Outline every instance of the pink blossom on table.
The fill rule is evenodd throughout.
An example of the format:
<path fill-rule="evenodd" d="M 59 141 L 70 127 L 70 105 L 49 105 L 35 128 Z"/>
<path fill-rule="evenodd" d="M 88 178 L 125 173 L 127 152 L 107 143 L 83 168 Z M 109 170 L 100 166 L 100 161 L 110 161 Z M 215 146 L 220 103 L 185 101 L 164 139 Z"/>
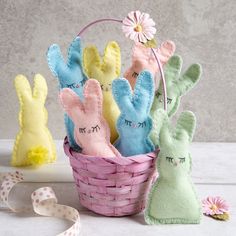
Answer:
<path fill-rule="evenodd" d="M 147 43 L 145 42 L 152 40 L 154 37 L 155 32 L 156 34 L 155 22 L 151 19 L 149 14 L 145 13 L 141 13 L 140 11 L 133 11 L 128 14 L 128 15 L 123 21 L 122 29 L 126 37 L 127 37 L 136 42 Z"/>
<path fill-rule="evenodd" d="M 214 197 L 210 196 L 202 200 L 203 213 L 206 215 L 210 215 L 210 216 L 214 215 L 218 214 L 216 215 L 227 213 L 229 211 L 229 207 L 225 200 L 218 196 Z"/>

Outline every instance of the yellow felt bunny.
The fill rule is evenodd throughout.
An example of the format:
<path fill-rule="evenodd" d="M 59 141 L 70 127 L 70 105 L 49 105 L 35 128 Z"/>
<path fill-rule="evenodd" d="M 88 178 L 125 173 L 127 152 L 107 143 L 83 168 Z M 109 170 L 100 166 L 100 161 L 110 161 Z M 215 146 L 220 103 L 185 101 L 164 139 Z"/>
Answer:
<path fill-rule="evenodd" d="M 96 46 L 85 47 L 83 54 L 83 58 L 84 68 L 85 72 L 89 78 L 93 78 L 99 81 L 103 92 L 103 114 L 109 125 L 111 133 L 111 144 L 117 139 L 118 135 L 116 128 L 116 122 L 118 117 L 120 113 L 119 109 L 113 97 L 111 88 L 113 80 L 119 77 L 121 68 L 121 58 L 119 45 L 114 41 L 110 41 L 107 45 L 104 52 L 104 56 L 102 62 Z"/>
<path fill-rule="evenodd" d="M 34 78 L 34 87 L 32 92 L 30 85 L 27 79 L 22 75 L 18 75 L 15 79 L 15 86 L 17 94 L 19 99 L 20 105 L 19 120 L 20 126 L 20 130 L 16 138 L 13 153 L 11 164 L 14 166 L 38 166 L 43 164 L 50 163 L 56 160 L 56 152 L 55 145 L 51 136 L 50 132 L 47 127 L 47 111 L 44 105 L 47 95 L 47 85 L 45 80 L 40 74 L 36 74 Z"/>

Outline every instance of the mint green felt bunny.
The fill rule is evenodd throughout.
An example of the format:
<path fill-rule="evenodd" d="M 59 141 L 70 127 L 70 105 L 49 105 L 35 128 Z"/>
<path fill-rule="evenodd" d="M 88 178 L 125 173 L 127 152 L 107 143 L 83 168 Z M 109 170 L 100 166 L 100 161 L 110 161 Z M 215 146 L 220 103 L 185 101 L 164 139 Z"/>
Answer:
<path fill-rule="evenodd" d="M 181 57 L 177 55 L 173 55 L 170 59 L 164 68 L 165 80 L 166 80 L 167 100 L 167 108 L 168 116 L 170 117 L 176 113 L 180 104 L 181 97 L 193 88 L 200 79 L 202 70 L 201 65 L 197 64 L 192 64 L 186 71 L 183 75 L 180 75 L 183 62 Z M 160 136 L 156 133 L 160 130 L 161 125 L 161 121 L 160 117 L 155 116 L 155 112 L 160 108 L 163 108 L 162 82 L 160 82 L 160 85 L 155 95 L 153 104 L 151 110 L 151 116 L 153 119 L 153 124 L 154 128 L 150 135 L 151 139 L 156 146 L 158 146 L 158 140 L 156 137 Z"/>
<path fill-rule="evenodd" d="M 201 206 L 194 189 L 194 187 L 190 177 L 191 165 L 191 156 L 189 147 L 192 140 L 196 124 L 196 119 L 194 114 L 189 111 L 182 112 L 177 122 L 176 128 L 171 127 L 167 114 L 161 108 L 157 112 L 161 118 L 162 117 L 167 116 L 162 120 L 163 122 L 160 132 L 160 150 L 157 162 L 157 169 L 159 176 L 152 188 L 149 194 L 149 198 L 145 212 L 145 221 L 149 224 L 191 224 L 200 223 L 201 215 Z"/>

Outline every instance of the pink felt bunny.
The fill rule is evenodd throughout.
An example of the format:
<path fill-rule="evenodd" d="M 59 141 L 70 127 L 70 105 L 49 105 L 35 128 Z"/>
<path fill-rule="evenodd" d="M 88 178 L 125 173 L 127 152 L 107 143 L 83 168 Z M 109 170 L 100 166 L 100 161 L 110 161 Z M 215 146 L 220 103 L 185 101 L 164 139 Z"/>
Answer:
<path fill-rule="evenodd" d="M 135 43 L 132 53 L 132 64 L 130 68 L 128 68 L 124 74 L 124 77 L 128 80 L 131 85 L 133 89 L 136 82 L 136 79 L 139 73 L 144 70 L 148 70 L 152 74 L 155 79 L 154 81 L 155 83 L 155 88 L 157 89 L 158 84 L 158 80 L 154 77 L 159 70 L 156 60 L 152 52 L 150 47 L 146 47 L 144 44 L 140 43 Z M 153 50 L 158 54 L 162 65 L 164 65 L 174 53 L 176 48 L 174 42 L 170 41 L 164 41 L 159 48 Z"/>
<path fill-rule="evenodd" d="M 109 127 L 102 115 L 102 108 L 103 98 L 101 89 L 100 85 L 98 81 L 93 79 L 89 79 L 85 84 L 84 91 L 83 90 L 84 98 L 83 102 L 76 93 L 72 90 L 68 88 L 64 88 L 60 93 L 59 97 L 64 108 L 69 117 L 71 118 L 74 123 L 75 127 L 75 140 L 82 149 L 82 153 L 86 155 L 107 157 L 111 157 L 120 156 L 120 153 L 111 145 L 110 140 L 110 132 Z"/>

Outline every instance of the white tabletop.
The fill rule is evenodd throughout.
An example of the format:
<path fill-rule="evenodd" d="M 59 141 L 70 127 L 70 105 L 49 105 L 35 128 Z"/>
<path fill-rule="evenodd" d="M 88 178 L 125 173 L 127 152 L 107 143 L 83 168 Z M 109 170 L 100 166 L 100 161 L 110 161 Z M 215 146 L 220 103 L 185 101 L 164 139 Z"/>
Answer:
<path fill-rule="evenodd" d="M 204 216 L 200 225 L 169 225 L 149 226 L 145 224 L 142 213 L 134 216 L 117 218 L 100 216 L 93 213 L 80 206 L 75 188 L 71 176 L 71 171 L 67 159 L 63 153 L 62 146 L 62 141 L 58 141 L 58 163 L 35 171 L 31 170 L 25 170 L 28 182 L 19 184 L 13 189 L 11 196 L 13 204 L 16 200 L 20 204 L 24 205 L 30 204 L 30 195 L 33 190 L 43 186 L 51 186 L 54 190 L 58 198 L 59 203 L 72 206 L 80 210 L 82 226 L 82 230 L 80 235 L 91 236 L 114 236 L 118 235 L 139 236 L 152 236 L 156 235 L 167 236 L 179 235 L 183 236 L 188 235 L 195 236 L 214 236 L 218 235 L 223 236 L 236 236 L 236 173 L 235 169 L 236 165 L 236 144 L 230 143 L 193 143 L 192 147 L 193 163 L 193 180 L 196 184 L 196 188 L 200 199 L 210 195 L 215 196 L 219 195 L 227 200 L 230 206 L 230 220 L 226 222 L 217 221 Z M 71 223 L 57 218 L 43 217 L 27 214 L 15 214 L 1 208 L 0 213 L 0 236 L 21 236 L 25 235 L 44 236 L 56 235 L 69 227 Z M 12 141 L 6 140 L 0 142 L 0 162 L 1 166 L 0 173 L 9 171 L 8 160 L 11 153 Z M 43 183 L 33 181 L 38 180 L 40 175 Z M 48 169 L 53 169 L 51 174 Z"/>

